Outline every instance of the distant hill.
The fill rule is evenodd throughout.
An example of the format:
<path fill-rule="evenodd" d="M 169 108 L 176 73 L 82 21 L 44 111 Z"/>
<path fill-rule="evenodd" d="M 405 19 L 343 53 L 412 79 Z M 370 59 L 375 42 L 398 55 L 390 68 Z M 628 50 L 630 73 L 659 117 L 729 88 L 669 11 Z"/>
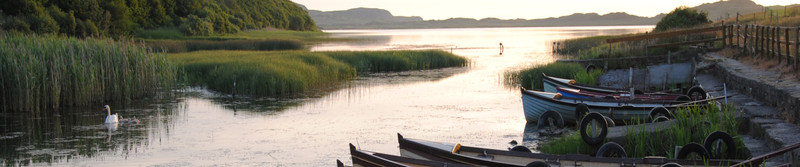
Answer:
<path fill-rule="evenodd" d="M 528 20 L 523 19 L 509 20 L 503 20 L 495 18 L 486 18 L 478 20 L 470 18 L 454 18 L 443 20 L 424 20 L 418 16 L 407 17 L 403 16 L 394 16 L 388 11 L 383 9 L 365 8 L 355 8 L 342 11 L 332 11 L 326 12 L 315 10 L 308 10 L 309 14 L 320 29 L 347 29 L 370 28 L 382 29 L 387 28 L 457 28 L 480 27 L 517 27 L 540 26 L 588 26 L 611 25 L 646 25 L 655 24 L 661 17 L 656 17 L 650 18 L 631 15 L 624 13 L 611 13 L 604 15 L 600 15 L 596 13 L 580 13 L 556 18 L 552 18 Z"/>
<path fill-rule="evenodd" d="M 324 12 L 317 10 L 309 10 L 308 12 L 317 25 L 320 29 L 329 28 L 337 28 L 348 27 L 355 28 L 359 26 L 375 27 L 380 25 L 393 24 L 412 22 L 422 22 L 423 18 L 416 16 L 412 17 L 398 16 L 394 16 L 388 11 L 383 9 L 365 8 L 355 8 L 350 10 Z"/>
<path fill-rule="evenodd" d="M 728 0 L 726 1 L 720 1 L 712 3 L 705 3 L 695 7 L 693 7 L 699 11 L 703 11 L 707 12 L 710 20 L 718 20 L 736 16 L 737 12 L 741 14 L 746 14 L 750 13 L 759 12 L 763 10 L 764 6 L 757 4 L 751 0 Z"/>

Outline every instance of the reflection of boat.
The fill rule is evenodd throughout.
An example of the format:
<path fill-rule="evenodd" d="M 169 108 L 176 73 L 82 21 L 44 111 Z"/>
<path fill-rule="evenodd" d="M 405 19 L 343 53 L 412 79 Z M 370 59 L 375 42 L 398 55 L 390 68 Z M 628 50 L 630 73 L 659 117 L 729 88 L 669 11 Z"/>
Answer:
<path fill-rule="evenodd" d="M 385 167 L 405 167 L 409 166 L 420 167 L 467 167 L 467 165 L 452 163 L 433 161 L 424 160 L 420 159 L 416 159 L 392 155 L 380 153 L 371 152 L 362 150 L 358 150 L 354 145 L 350 144 L 350 152 L 353 162 L 353 166 L 362 166 Z"/>
<path fill-rule="evenodd" d="M 581 103 L 586 104 L 590 112 L 597 112 L 612 119 L 616 122 L 623 122 L 635 120 L 647 120 L 650 115 L 650 110 L 656 107 L 674 108 L 674 105 L 682 103 L 675 101 L 655 101 L 623 100 L 601 99 L 590 98 L 588 99 L 581 98 L 565 97 L 557 93 L 534 91 L 521 89 L 524 112 L 526 119 L 529 123 L 537 122 L 539 117 L 545 112 L 551 110 L 560 113 L 565 123 L 576 122 L 576 106 Z"/>
<path fill-rule="evenodd" d="M 557 155 L 525 152 L 519 151 L 510 151 L 464 146 L 460 144 L 443 143 L 413 139 L 407 139 L 398 133 L 398 140 L 400 144 L 401 155 L 406 157 L 419 158 L 443 159 L 469 165 L 480 166 L 524 166 L 535 163 L 543 164 L 551 166 L 576 166 L 577 163 L 581 166 L 611 166 L 616 167 L 631 164 L 645 166 L 659 166 L 668 163 L 676 163 L 685 166 L 726 166 L 736 164 L 738 161 L 728 160 L 680 160 L 668 159 L 661 157 L 634 158 L 594 157 L 586 155 Z"/>

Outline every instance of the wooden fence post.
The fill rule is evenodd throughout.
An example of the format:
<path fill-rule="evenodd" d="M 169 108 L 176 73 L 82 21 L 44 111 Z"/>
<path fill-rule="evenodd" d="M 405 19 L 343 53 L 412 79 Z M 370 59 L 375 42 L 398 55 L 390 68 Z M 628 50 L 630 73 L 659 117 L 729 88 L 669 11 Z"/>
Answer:
<path fill-rule="evenodd" d="M 743 43 L 742 48 L 743 46 L 744 50 L 743 52 L 747 52 L 747 45 L 748 31 L 749 25 L 745 25 L 744 29 L 743 38 Z"/>
<path fill-rule="evenodd" d="M 794 61 L 795 69 L 798 69 L 800 66 L 797 64 L 800 63 L 800 26 L 797 27 L 795 27 L 796 36 L 795 41 L 795 57 L 794 55 L 795 60 Z"/>
<path fill-rule="evenodd" d="M 787 27 L 785 28 L 784 29 L 785 45 L 785 49 L 786 55 L 785 55 L 787 66 L 791 61 L 790 42 L 789 30 L 790 31 L 788 27 Z"/>
<path fill-rule="evenodd" d="M 725 48 L 727 47 L 727 26 L 724 25 L 724 21 L 723 20 L 722 29 L 722 47 Z"/>
<path fill-rule="evenodd" d="M 758 25 L 756 25 L 756 28 L 754 36 L 755 42 L 755 47 L 756 53 L 761 54 L 762 54 L 763 50 L 762 51 L 763 44 L 761 40 L 761 38 L 763 35 L 763 28 L 765 27 Z"/>
<path fill-rule="evenodd" d="M 779 27 L 775 27 L 775 58 L 779 59 L 778 60 L 778 64 L 781 64 L 783 58 L 781 54 L 781 28 Z"/>

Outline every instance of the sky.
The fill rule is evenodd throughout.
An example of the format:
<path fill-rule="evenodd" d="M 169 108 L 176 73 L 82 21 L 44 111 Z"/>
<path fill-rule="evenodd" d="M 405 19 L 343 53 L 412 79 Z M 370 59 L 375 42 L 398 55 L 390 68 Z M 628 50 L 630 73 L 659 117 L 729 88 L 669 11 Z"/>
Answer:
<path fill-rule="evenodd" d="M 635 15 L 649 17 L 664 13 L 668 13 L 677 7 L 682 6 L 694 7 L 706 3 L 712 3 L 720 0 L 291 0 L 295 2 L 304 5 L 310 10 L 333 11 L 362 7 L 386 9 L 396 16 L 419 16 L 426 20 L 440 20 L 459 17 L 480 19 L 492 17 L 502 19 L 533 19 L 564 16 L 576 13 L 592 13 L 605 14 L 613 12 L 624 12 Z M 766 6 L 796 4 L 800 2 L 793 0 L 753 0 L 758 4 Z"/>

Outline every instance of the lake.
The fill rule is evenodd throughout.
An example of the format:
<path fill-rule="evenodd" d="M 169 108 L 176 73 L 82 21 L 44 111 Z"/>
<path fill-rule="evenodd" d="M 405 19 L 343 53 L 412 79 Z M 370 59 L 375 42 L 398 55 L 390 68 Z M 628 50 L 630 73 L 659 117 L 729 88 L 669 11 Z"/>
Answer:
<path fill-rule="evenodd" d="M 101 106 L 61 110 L 57 113 L 37 115 L 23 114 L 0 114 L 0 161 L 6 165 L 108 166 L 112 165 L 131 166 L 334 166 L 337 159 L 351 165 L 348 143 L 352 143 L 362 149 L 399 155 L 396 133 L 400 133 L 407 137 L 499 149 L 510 148 L 509 142 L 514 140 L 533 148 L 543 140 L 525 122 L 518 87 L 504 84 L 504 71 L 552 62 L 558 57 L 551 54 L 552 43 L 558 40 L 589 36 L 622 34 L 649 31 L 654 26 L 605 26 L 599 27 L 488 28 L 376 30 L 331 30 L 332 36 L 362 39 L 353 41 L 325 43 L 311 46 L 312 51 L 357 50 L 440 49 L 469 58 L 472 63 L 469 67 L 361 75 L 358 79 L 331 88 L 292 97 L 274 98 L 233 98 L 229 95 L 214 93 L 201 88 L 190 88 L 166 92 L 160 96 L 124 104 L 110 104 L 112 111 L 126 117 L 135 117 L 143 122 L 136 125 L 108 126 L 102 123 L 106 114 Z M 500 42 L 504 48 L 501 55 Z"/>

